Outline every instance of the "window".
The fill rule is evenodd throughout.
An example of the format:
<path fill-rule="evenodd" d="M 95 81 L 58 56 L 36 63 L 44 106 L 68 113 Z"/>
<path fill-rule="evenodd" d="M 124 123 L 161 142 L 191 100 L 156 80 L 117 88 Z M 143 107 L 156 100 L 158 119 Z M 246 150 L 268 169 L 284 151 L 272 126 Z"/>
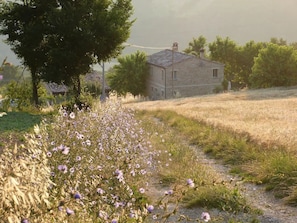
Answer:
<path fill-rule="evenodd" d="M 177 80 L 177 71 L 173 71 L 173 72 L 172 76 L 173 80 Z"/>
<path fill-rule="evenodd" d="M 218 78 L 218 69 L 213 69 L 213 78 Z"/>

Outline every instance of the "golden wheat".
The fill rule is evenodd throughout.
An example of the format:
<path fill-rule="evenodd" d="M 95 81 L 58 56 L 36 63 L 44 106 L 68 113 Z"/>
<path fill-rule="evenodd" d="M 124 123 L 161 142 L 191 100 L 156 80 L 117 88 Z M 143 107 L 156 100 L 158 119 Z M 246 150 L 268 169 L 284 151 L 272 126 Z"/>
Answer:
<path fill-rule="evenodd" d="M 146 109 L 151 110 L 162 109 L 173 110 L 179 114 L 205 122 L 214 126 L 223 127 L 238 133 L 247 133 L 255 140 L 261 143 L 275 144 L 275 143 L 283 145 L 289 149 L 297 148 L 297 127 L 296 123 L 297 119 L 297 88 L 275 88 L 266 90 L 248 90 L 211 95 L 193 97 L 170 100 L 135 102 L 124 103 L 125 105 L 136 109 Z"/>

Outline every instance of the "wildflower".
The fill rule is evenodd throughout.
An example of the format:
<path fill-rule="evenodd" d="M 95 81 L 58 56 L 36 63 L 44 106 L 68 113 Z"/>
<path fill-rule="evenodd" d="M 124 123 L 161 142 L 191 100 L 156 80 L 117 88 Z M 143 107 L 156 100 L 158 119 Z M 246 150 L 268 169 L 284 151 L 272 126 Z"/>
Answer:
<path fill-rule="evenodd" d="M 81 195 L 79 193 L 75 193 L 74 196 L 75 199 L 81 199 Z"/>
<path fill-rule="evenodd" d="M 154 206 L 152 205 L 148 205 L 147 209 L 150 214 L 154 209 Z"/>
<path fill-rule="evenodd" d="M 139 172 L 143 175 L 145 175 L 147 173 L 146 170 L 143 169 Z"/>
<path fill-rule="evenodd" d="M 65 146 L 64 148 L 63 146 L 62 153 L 66 155 L 69 153 L 70 148 Z"/>
<path fill-rule="evenodd" d="M 73 119 L 75 118 L 75 113 L 73 112 L 71 112 L 69 116 L 72 120 Z"/>
<path fill-rule="evenodd" d="M 23 219 L 22 218 L 21 223 L 29 223 L 29 220 L 27 219 Z"/>
<path fill-rule="evenodd" d="M 103 189 L 99 188 L 97 189 L 97 193 L 101 195 L 105 193 L 105 191 Z"/>
<path fill-rule="evenodd" d="M 165 195 L 172 195 L 173 194 L 173 190 L 171 189 L 167 191 L 165 191 Z"/>
<path fill-rule="evenodd" d="M 130 211 L 129 217 L 131 218 L 135 218 L 136 217 L 135 213 L 131 212 Z"/>
<path fill-rule="evenodd" d="M 104 211 L 100 210 L 99 213 L 99 217 L 102 219 L 107 220 L 108 218 L 108 214 Z"/>
<path fill-rule="evenodd" d="M 74 213 L 74 211 L 68 208 L 66 208 L 66 211 L 67 215 L 73 215 Z"/>
<path fill-rule="evenodd" d="M 157 220 L 158 216 L 157 215 L 153 215 L 153 220 Z"/>
<path fill-rule="evenodd" d="M 202 220 L 204 220 L 204 222 L 207 222 L 211 220 L 210 216 L 208 212 L 202 212 L 201 217 Z"/>
<path fill-rule="evenodd" d="M 75 172 L 75 168 L 73 167 L 72 168 L 71 167 L 69 171 L 71 172 L 69 173 L 74 173 Z"/>
<path fill-rule="evenodd" d="M 91 141 L 90 140 L 86 140 L 86 142 L 85 142 L 87 146 L 91 146 Z"/>
<path fill-rule="evenodd" d="M 81 161 L 82 158 L 79 156 L 77 156 L 76 159 L 76 161 Z"/>
<path fill-rule="evenodd" d="M 116 219 L 112 219 L 111 223 L 118 223 L 118 220 Z"/>
<path fill-rule="evenodd" d="M 192 179 L 188 179 L 187 181 L 187 185 L 190 185 L 188 186 L 192 188 L 195 187 L 194 181 Z"/>
<path fill-rule="evenodd" d="M 59 170 L 64 173 L 67 173 L 67 166 L 65 165 L 59 165 L 58 167 L 58 171 Z"/>
<path fill-rule="evenodd" d="M 48 151 L 47 154 L 48 157 L 52 157 L 52 153 Z"/>
<path fill-rule="evenodd" d="M 144 192 L 145 194 L 145 189 L 144 188 L 140 188 L 139 191 L 139 192 L 143 194 Z"/>

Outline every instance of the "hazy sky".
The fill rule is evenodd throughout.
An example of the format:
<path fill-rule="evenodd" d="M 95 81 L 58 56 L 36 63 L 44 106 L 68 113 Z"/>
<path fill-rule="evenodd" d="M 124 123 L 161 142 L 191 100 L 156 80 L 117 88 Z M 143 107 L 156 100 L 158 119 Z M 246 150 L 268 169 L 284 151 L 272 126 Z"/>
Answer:
<path fill-rule="evenodd" d="M 130 37 L 127 42 L 132 44 L 153 47 L 171 47 L 173 42 L 178 42 L 180 51 L 184 50 L 192 39 L 202 35 L 206 37 L 208 43 L 215 40 L 216 36 L 229 37 L 239 44 L 244 44 L 250 40 L 261 41 L 269 41 L 271 37 L 283 38 L 289 42 L 297 42 L 297 0 L 132 0 L 134 7 L 134 14 L 133 16 L 136 20 L 132 28 Z M 149 55 L 160 50 L 151 50 L 132 47 L 127 47 L 123 53 L 128 54 L 138 50 L 143 50 Z M 3 48 L 3 43 L 0 47 L 0 61 L 7 55 L 11 61 L 14 61 L 13 57 L 8 52 L 8 47 Z"/>

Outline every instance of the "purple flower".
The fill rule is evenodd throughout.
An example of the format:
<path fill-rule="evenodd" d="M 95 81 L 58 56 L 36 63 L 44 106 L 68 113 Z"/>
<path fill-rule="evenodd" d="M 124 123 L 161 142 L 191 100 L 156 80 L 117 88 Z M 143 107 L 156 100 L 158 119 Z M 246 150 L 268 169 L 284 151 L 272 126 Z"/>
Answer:
<path fill-rule="evenodd" d="M 29 223 L 29 220 L 27 219 L 23 219 L 22 218 L 21 223 Z"/>
<path fill-rule="evenodd" d="M 112 219 L 111 223 L 118 223 L 117 219 Z"/>
<path fill-rule="evenodd" d="M 97 193 L 101 195 L 105 193 L 105 191 L 103 189 L 99 188 L 97 189 Z"/>
<path fill-rule="evenodd" d="M 211 220 L 210 216 L 208 212 L 202 212 L 201 217 L 202 220 L 204 220 L 204 222 L 209 222 L 207 221 Z"/>
<path fill-rule="evenodd" d="M 154 209 L 154 206 L 152 205 L 148 205 L 147 209 L 150 214 Z"/>
<path fill-rule="evenodd" d="M 173 194 L 173 190 L 171 189 L 167 191 L 165 191 L 165 195 L 172 195 Z"/>
<path fill-rule="evenodd" d="M 140 188 L 139 191 L 141 194 L 145 193 L 145 189 L 144 188 Z"/>
<path fill-rule="evenodd" d="M 67 215 L 73 215 L 74 213 L 74 211 L 68 208 L 66 208 L 66 211 Z"/>
<path fill-rule="evenodd" d="M 192 179 L 188 179 L 187 181 L 187 185 L 190 185 L 188 186 L 192 188 L 195 187 L 194 181 Z"/>
<path fill-rule="evenodd" d="M 81 199 L 81 195 L 79 193 L 75 193 L 74 196 L 75 199 Z"/>
<path fill-rule="evenodd" d="M 67 173 L 67 166 L 65 165 L 59 165 L 58 167 L 58 171 L 59 170 L 64 173 Z"/>
<path fill-rule="evenodd" d="M 69 153 L 70 148 L 65 146 L 64 148 L 63 146 L 62 153 L 66 155 Z"/>

